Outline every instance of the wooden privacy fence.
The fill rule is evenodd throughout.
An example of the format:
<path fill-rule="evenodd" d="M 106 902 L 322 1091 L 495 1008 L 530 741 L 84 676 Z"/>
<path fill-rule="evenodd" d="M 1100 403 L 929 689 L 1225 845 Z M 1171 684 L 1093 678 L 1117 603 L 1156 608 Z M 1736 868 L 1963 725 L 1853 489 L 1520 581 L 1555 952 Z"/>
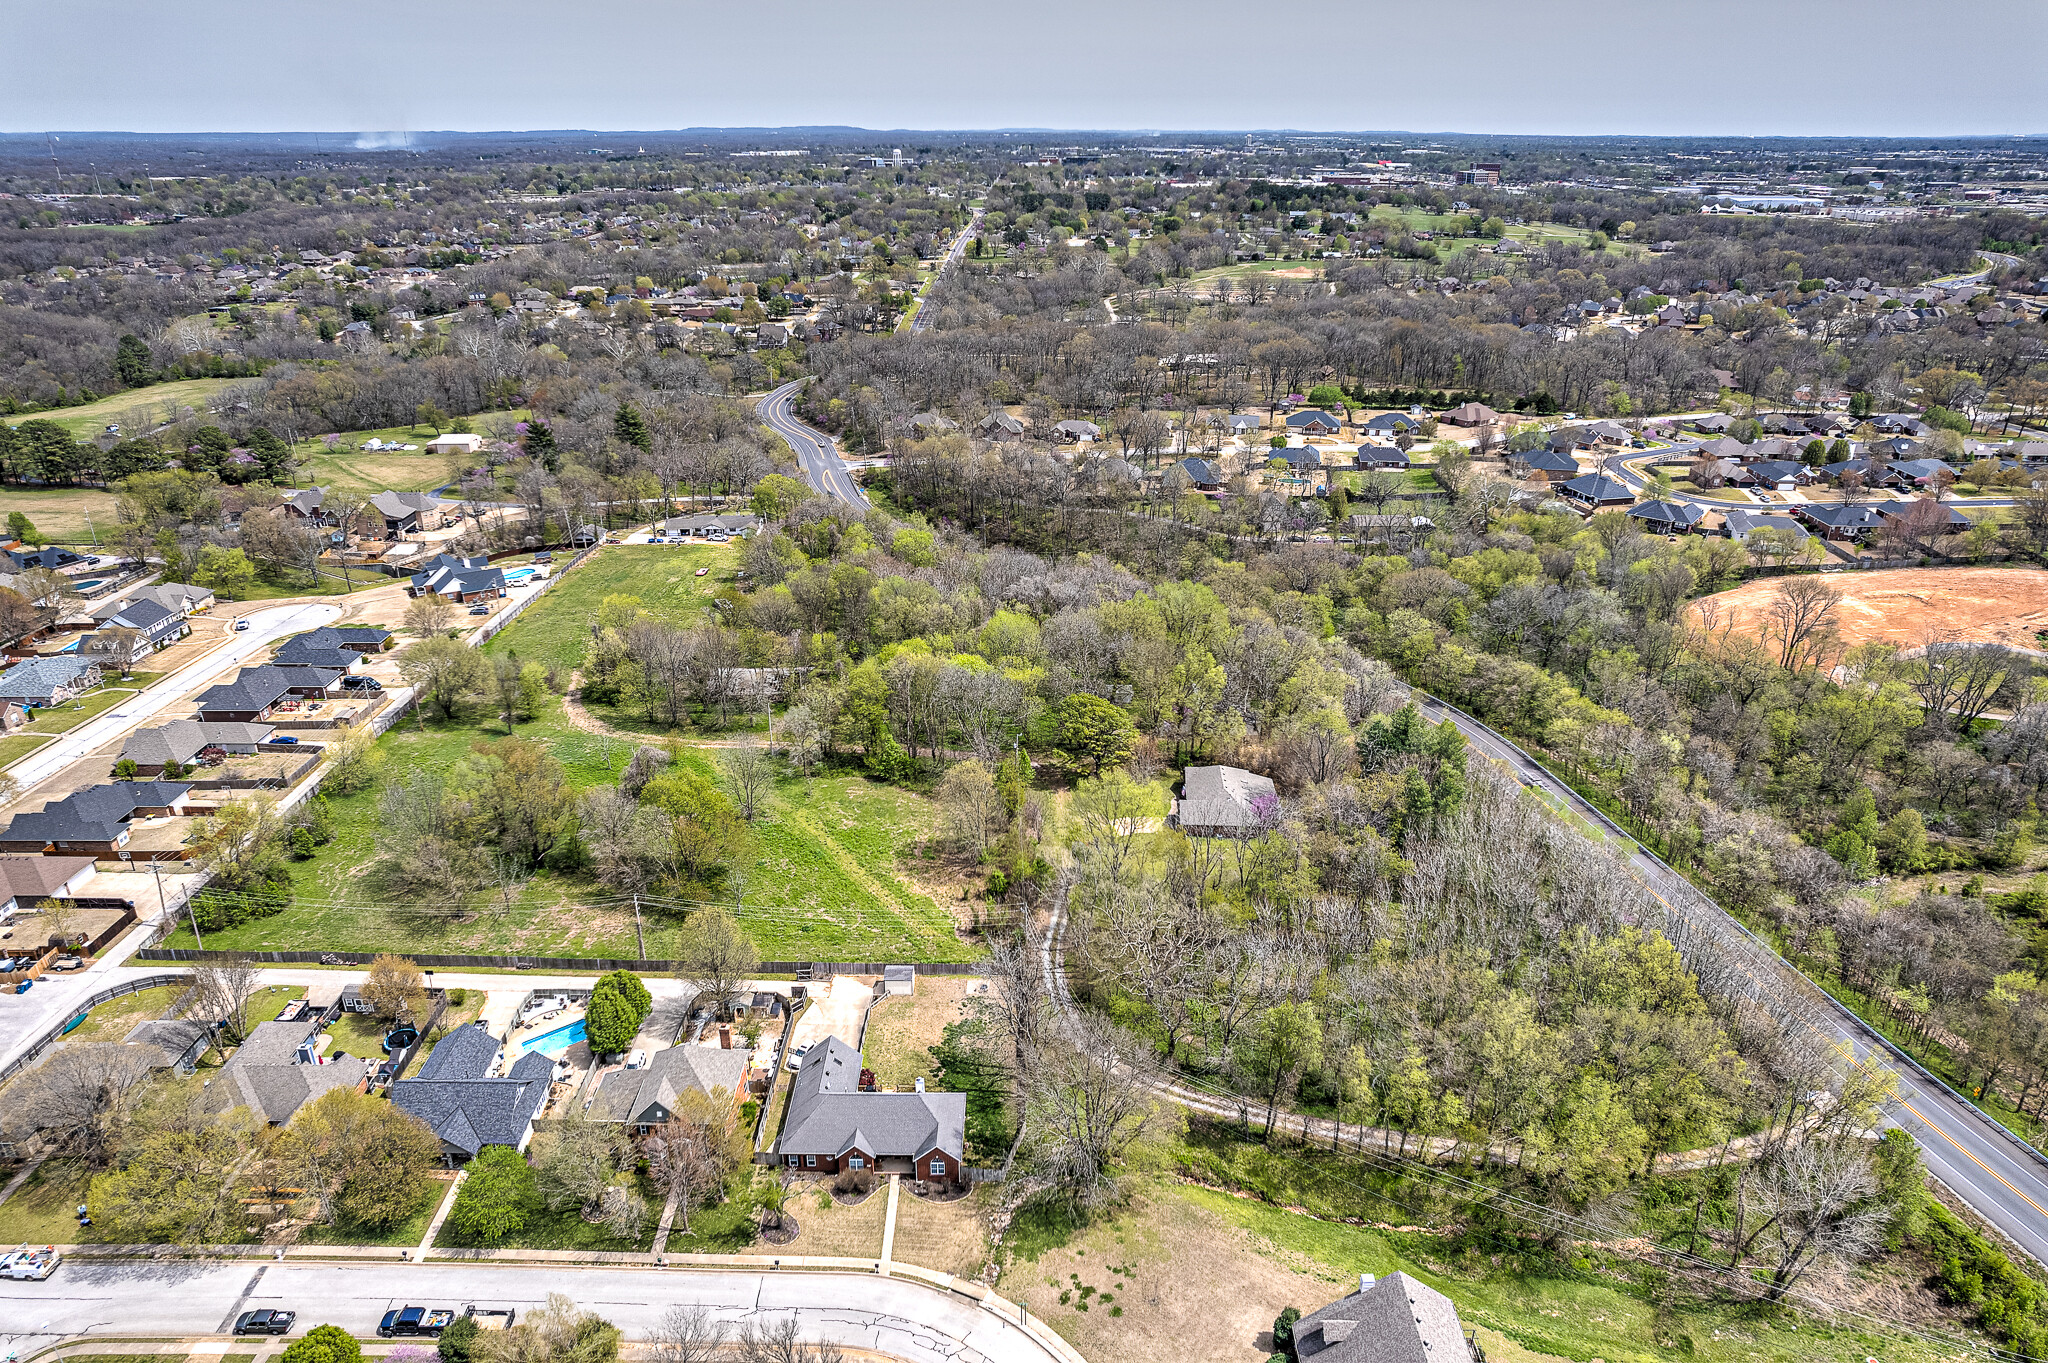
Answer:
<path fill-rule="evenodd" d="M 642 973 L 674 973 L 685 963 L 669 959 L 600 958 L 511 955 L 442 955 L 399 953 L 424 969 L 507 969 L 599 974 L 621 969 Z M 228 952 L 151 947 L 133 953 L 137 961 L 190 963 L 243 960 L 272 965 L 305 964 L 368 968 L 376 953 L 361 952 L 265 951 Z M 889 965 L 911 964 L 917 972 L 930 975 L 970 975 L 980 973 L 980 965 L 973 962 L 831 962 L 763 960 L 756 971 L 761 975 L 881 975 Z"/>

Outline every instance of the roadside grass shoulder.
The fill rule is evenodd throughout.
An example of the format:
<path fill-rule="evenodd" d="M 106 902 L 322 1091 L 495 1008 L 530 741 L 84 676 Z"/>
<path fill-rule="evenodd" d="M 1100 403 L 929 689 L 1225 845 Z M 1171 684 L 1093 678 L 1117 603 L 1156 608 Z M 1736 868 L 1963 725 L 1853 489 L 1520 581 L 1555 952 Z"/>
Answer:
<path fill-rule="evenodd" d="M 0 770 L 28 756 L 53 740 L 53 735 L 16 734 L 0 738 Z"/>

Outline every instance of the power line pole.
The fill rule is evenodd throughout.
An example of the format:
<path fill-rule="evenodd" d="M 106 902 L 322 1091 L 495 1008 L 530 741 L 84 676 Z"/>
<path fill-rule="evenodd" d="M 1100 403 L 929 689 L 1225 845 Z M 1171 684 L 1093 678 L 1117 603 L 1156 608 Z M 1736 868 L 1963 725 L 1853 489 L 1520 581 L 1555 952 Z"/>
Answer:
<path fill-rule="evenodd" d="M 632 896 L 635 919 L 638 960 L 646 961 L 644 934 L 639 899 L 636 891 Z"/>

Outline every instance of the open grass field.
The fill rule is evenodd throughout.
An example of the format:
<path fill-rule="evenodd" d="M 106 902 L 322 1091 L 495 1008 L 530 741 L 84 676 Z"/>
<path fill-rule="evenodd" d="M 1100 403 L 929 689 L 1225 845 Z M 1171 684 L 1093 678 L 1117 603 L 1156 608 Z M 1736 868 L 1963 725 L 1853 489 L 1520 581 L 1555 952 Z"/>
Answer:
<path fill-rule="evenodd" d="M 30 735 L 17 733 L 0 739 L 0 770 L 28 756 L 53 738 L 49 735 Z"/>
<path fill-rule="evenodd" d="M 609 545 L 554 585 L 510 627 L 486 644 L 487 655 L 515 652 L 523 659 L 546 662 L 568 670 L 580 664 L 588 646 L 590 625 L 605 598 L 618 593 L 639 597 L 645 611 L 677 623 L 686 623 L 707 609 L 716 589 L 731 582 L 739 561 L 738 545 Z M 712 570 L 703 578 L 694 576 L 700 566 Z"/>
<path fill-rule="evenodd" d="M 0 505 L 6 512 L 21 511 L 46 539 L 69 546 L 92 545 L 95 533 L 103 546 L 117 525 L 115 494 L 99 488 L 33 488 L 10 486 L 0 490 Z"/>
<path fill-rule="evenodd" d="M 186 408 L 203 414 L 207 397 L 234 383 L 246 380 L 200 378 L 171 381 L 115 394 L 89 404 L 6 418 L 9 425 L 17 425 L 26 420 L 47 419 L 65 427 L 76 438 L 95 436 L 109 423 L 121 423 L 125 433 L 134 434 L 183 415 Z"/>
<path fill-rule="evenodd" d="M 1960 566 L 1956 567 L 1890 569 L 1839 574 L 1828 580 L 1844 593 L 1835 626 L 1849 645 L 1879 640 L 1909 647 L 1921 645 L 1934 631 L 1955 631 L 1963 640 L 2000 643 L 2031 649 L 2043 647 L 2036 633 L 2048 628 L 2048 571 L 2026 568 Z M 1696 619 L 1711 614 L 1745 632 L 1757 630 L 1777 595 L 1777 583 L 1766 578 L 1702 599 L 1691 607 Z"/>
<path fill-rule="evenodd" d="M 1964 1353 L 1963 1341 L 1944 1352 L 1914 1341 L 1794 1317 L 1760 1314 L 1736 1304 L 1686 1302 L 1664 1309 L 1626 1290 L 1624 1276 L 1589 1259 L 1551 1274 L 1526 1271 L 1498 1255 L 1451 1254 L 1437 1237 L 1328 1221 L 1206 1187 L 1147 1178 L 1127 1207 L 1033 1257 L 1012 1261 L 1000 1281 L 1004 1294 L 1022 1301 L 1094 1363 L 1257 1363 L 1271 1353 L 1270 1325 L 1284 1307 L 1311 1311 L 1355 1290 L 1359 1273 L 1403 1272 L 1447 1294 L 1494 1363 L 1560 1363 L 1566 1359 L 1643 1360 L 1682 1357 L 1727 1363 L 1861 1363 L 1867 1358 L 1923 1363 Z M 1204 1322 L 1201 1331 L 1183 1328 L 1191 1318 Z"/>
<path fill-rule="evenodd" d="M 65 1036 L 66 1042 L 120 1042 L 140 1022 L 164 1017 L 183 995 L 183 989 L 177 986 L 164 986 L 132 993 L 97 1005 L 78 1026 Z"/>
<path fill-rule="evenodd" d="M 338 494 L 367 494 L 385 490 L 425 491 L 451 481 L 462 469 L 474 465 L 476 460 L 427 452 L 424 446 L 438 434 L 433 428 L 401 426 L 343 433 L 332 449 L 322 439 L 306 440 L 293 447 L 300 464 L 297 480 L 300 484 L 326 486 Z M 484 412 L 461 420 L 470 430 L 482 433 L 488 423 L 512 423 L 528 417 L 527 409 Z M 371 440 L 422 446 L 416 451 L 367 451 L 359 446 Z"/>

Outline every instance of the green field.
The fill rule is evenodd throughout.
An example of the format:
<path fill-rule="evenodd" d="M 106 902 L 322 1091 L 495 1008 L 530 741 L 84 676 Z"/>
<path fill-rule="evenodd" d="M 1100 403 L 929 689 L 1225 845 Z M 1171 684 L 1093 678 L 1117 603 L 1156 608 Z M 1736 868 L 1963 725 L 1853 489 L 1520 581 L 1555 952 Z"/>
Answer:
<path fill-rule="evenodd" d="M 57 734 L 67 732 L 128 699 L 158 679 L 163 674 L 136 672 L 130 678 L 100 687 L 69 703 L 35 711 L 37 718 L 20 732 L 26 734 Z"/>
<path fill-rule="evenodd" d="M 27 515 L 39 533 L 51 541 L 73 546 L 92 545 L 96 533 L 99 544 L 106 545 L 118 525 L 115 494 L 103 489 L 87 487 L 53 488 L 29 488 L 10 485 L 0 490 L 0 504 L 6 512 L 20 511 Z"/>
<path fill-rule="evenodd" d="M 108 423 L 120 423 L 128 435 L 182 414 L 186 407 L 204 414 L 206 398 L 231 384 L 247 380 L 201 378 L 172 381 L 118 393 L 89 404 L 7 418 L 12 426 L 31 419 L 47 419 L 63 426 L 77 438 L 97 435 Z"/>
<path fill-rule="evenodd" d="M 384 428 L 340 433 L 340 440 L 332 450 L 320 439 L 299 442 L 293 451 L 301 463 L 296 478 L 299 484 L 325 486 L 340 494 L 367 494 L 385 490 L 424 491 L 446 483 L 477 460 L 427 452 L 423 447 L 438 434 L 431 427 Z M 530 415 L 526 409 L 479 413 L 457 422 L 482 435 L 485 422 L 516 422 Z M 371 439 L 421 445 L 417 451 L 365 451 L 359 447 Z"/>
<path fill-rule="evenodd" d="M 900 868 L 931 829 L 934 814 L 925 797 L 845 771 L 810 777 L 785 775 L 753 833 L 752 854 L 734 867 L 730 887 L 740 899 L 739 913 L 767 959 L 939 961 L 971 959 L 977 951 L 956 936 L 949 913 L 907 882 Z M 224 949 L 368 951 L 402 939 L 423 952 L 631 957 L 638 950 L 632 908 L 584 877 L 541 871 L 528 880 L 511 907 L 462 920 L 374 905 L 360 877 L 378 853 L 377 791 L 331 800 L 335 839 L 297 869 L 297 903 L 283 914 L 206 935 L 206 946 Z M 681 621 L 700 611 L 738 557 L 735 547 L 614 546 L 565 576 L 488 648 L 569 669 L 581 661 L 590 619 L 605 596 L 620 591 L 641 596 L 650 611 Z M 577 790 L 615 782 L 647 727 L 642 716 L 594 711 L 635 731 L 616 735 L 577 729 L 559 701 L 541 718 L 518 725 L 517 737 L 543 742 Z M 505 726 L 479 702 L 451 723 L 422 724 L 410 717 L 382 738 L 387 773 L 446 768 L 473 746 L 504 741 Z M 648 956 L 666 957 L 682 911 L 672 905 L 647 908 L 641 918 Z M 687 747 L 682 760 L 714 777 L 718 748 Z M 695 566 L 719 569 L 697 579 Z M 189 930 L 172 941 L 190 945 Z"/>
<path fill-rule="evenodd" d="M 15 734 L 0 738 L 0 770 L 24 758 L 51 740 L 51 736 Z"/>
<path fill-rule="evenodd" d="M 682 624 L 704 611 L 718 587 L 731 583 L 739 559 L 738 545 L 609 545 L 559 581 L 520 616 L 516 623 L 488 643 L 486 653 L 516 652 L 523 658 L 572 669 L 582 661 L 591 623 L 606 596 L 621 594 L 639 597 L 648 612 Z M 700 566 L 712 569 L 705 577 L 694 576 Z"/>

